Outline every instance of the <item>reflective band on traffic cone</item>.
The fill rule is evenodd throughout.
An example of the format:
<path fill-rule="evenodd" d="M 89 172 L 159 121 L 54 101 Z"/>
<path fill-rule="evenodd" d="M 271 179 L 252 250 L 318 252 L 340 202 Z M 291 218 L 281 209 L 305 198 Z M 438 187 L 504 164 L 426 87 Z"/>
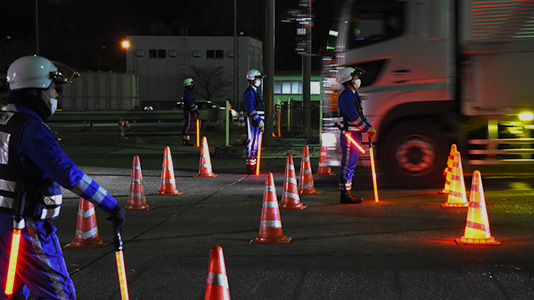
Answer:
<path fill-rule="evenodd" d="M 295 171 L 292 154 L 287 154 L 286 163 L 285 174 L 284 178 L 283 195 L 281 201 L 280 208 L 285 209 L 303 209 L 307 207 L 303 205 L 300 201 L 300 197 L 298 191 Z"/>
<path fill-rule="evenodd" d="M 331 170 L 327 163 L 328 161 L 328 152 L 326 147 L 325 146 L 321 146 L 320 159 L 319 158 L 318 172 L 314 175 L 317 176 L 332 176 L 334 175 Z"/>
<path fill-rule="evenodd" d="M 441 205 L 442 208 L 463 207 L 468 207 L 469 203 L 467 199 L 463 174 L 460 152 L 457 151 L 454 156 L 453 168 L 451 178 L 451 187 L 448 196 L 447 202 Z"/>
<path fill-rule="evenodd" d="M 203 137 L 202 141 L 201 156 L 200 154 L 199 172 L 197 176 L 194 177 L 214 177 L 219 176 L 212 172 L 212 168 L 210 156 L 209 149 L 206 137 Z"/>
<path fill-rule="evenodd" d="M 238 123 L 238 127 L 245 127 L 245 120 L 244 113 L 242 110 L 239 114 Z"/>
<path fill-rule="evenodd" d="M 497 245 L 501 243 L 491 236 L 489 221 L 487 213 L 484 194 L 480 172 L 477 169 L 473 174 L 472 185 L 471 189 L 469 206 L 464 236 L 463 236 L 455 241 L 459 244 L 478 245 Z"/>
<path fill-rule="evenodd" d="M 209 266 L 206 289 L 205 292 L 205 300 L 225 300 L 230 299 L 229 287 L 222 247 L 218 246 L 211 247 L 210 255 Z"/>
<path fill-rule="evenodd" d="M 261 217 L 259 234 L 255 239 L 250 241 L 251 244 L 288 244 L 292 239 L 283 235 L 282 227 L 274 182 L 273 175 L 270 171 L 266 177 L 266 185 L 263 200 L 262 214 Z"/>
<path fill-rule="evenodd" d="M 445 183 L 444 188 L 438 193 L 443 194 L 448 194 L 450 189 L 452 173 L 453 168 L 454 156 L 457 151 L 457 149 L 456 144 L 452 144 L 451 147 L 449 156 L 448 156 L 446 168 L 445 168 L 443 173 L 445 176 Z"/>
<path fill-rule="evenodd" d="M 171 153 L 170 147 L 166 146 L 164 153 L 164 158 L 162 168 L 161 180 L 160 189 L 157 193 L 159 195 L 179 195 L 183 192 L 179 192 L 176 188 L 176 184 L 174 174 L 174 170 Z"/>
<path fill-rule="evenodd" d="M 150 208 L 146 201 L 143 183 L 142 182 L 142 175 L 139 156 L 134 154 L 131 177 L 130 190 L 128 201 L 128 203 L 125 207 L 125 209 L 130 210 L 149 210 Z"/>
<path fill-rule="evenodd" d="M 118 130 L 117 139 L 128 139 L 125 134 L 125 130 L 124 130 L 122 118 L 119 118 L 118 125 Z"/>
<path fill-rule="evenodd" d="M 106 246 L 109 242 L 104 242 L 99 239 L 98 229 L 97 224 L 94 206 L 92 203 L 82 198 L 80 198 L 76 232 L 75 235 L 75 240 L 69 244 L 65 245 L 65 248 L 94 248 Z"/>
<path fill-rule="evenodd" d="M 309 146 L 305 145 L 303 151 L 300 170 L 298 190 L 300 195 L 315 195 L 321 193 L 315 189 L 314 184 L 311 166 L 308 147 Z"/>

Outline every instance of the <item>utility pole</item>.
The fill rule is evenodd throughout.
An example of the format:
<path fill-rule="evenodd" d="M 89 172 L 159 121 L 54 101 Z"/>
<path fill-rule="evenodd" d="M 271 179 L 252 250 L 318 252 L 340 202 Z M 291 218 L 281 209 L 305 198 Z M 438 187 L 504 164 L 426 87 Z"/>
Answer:
<path fill-rule="evenodd" d="M 307 18 L 303 23 L 305 31 L 306 41 L 306 47 L 305 52 L 302 56 L 302 94 L 303 100 L 302 98 L 303 117 L 302 115 L 303 123 L 303 129 L 311 128 L 311 94 L 310 90 L 311 74 L 311 66 L 312 44 L 312 0 L 307 0 L 305 4 L 307 7 Z M 306 0 L 301 0 L 302 2 Z"/>
<path fill-rule="evenodd" d="M 265 119 L 265 131 L 263 135 L 263 142 L 265 146 L 270 146 L 274 144 L 272 135 L 273 129 L 273 103 L 274 81 L 274 67 L 275 31 L 275 24 L 274 20 L 275 14 L 275 0 L 266 0 L 266 7 L 265 11 L 266 13 L 265 28 L 266 26 L 265 35 L 265 44 L 264 48 L 265 68 L 264 72 L 267 75 L 263 82 L 263 92 L 265 107 L 266 118 Z"/>

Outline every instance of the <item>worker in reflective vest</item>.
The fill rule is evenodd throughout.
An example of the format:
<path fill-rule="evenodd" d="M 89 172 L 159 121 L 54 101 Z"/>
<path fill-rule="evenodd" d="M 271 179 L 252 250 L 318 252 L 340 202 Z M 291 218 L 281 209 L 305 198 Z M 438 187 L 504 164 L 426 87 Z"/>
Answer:
<path fill-rule="evenodd" d="M 190 142 L 190 135 L 191 127 L 193 127 L 196 119 L 198 119 L 200 115 L 197 105 L 195 103 L 193 94 L 194 82 L 193 78 L 186 78 L 183 83 L 185 89 L 183 95 L 183 102 L 184 122 L 182 130 L 182 144 L 186 146 L 193 146 L 193 143 Z"/>
<path fill-rule="evenodd" d="M 14 61 L 10 66 L 7 73 L 10 94 L 7 111 L 0 119 L 0 244 L 2 248 L 0 252 L 0 278 L 6 278 L 13 228 L 13 217 L 17 199 L 24 193 L 26 198 L 23 214 L 26 225 L 22 232 L 19 253 L 19 266 L 16 274 L 13 298 L 18 299 L 27 297 L 30 290 L 35 299 L 76 299 L 75 289 L 67 271 L 60 244 L 56 235 L 56 228 L 49 220 L 58 217 L 62 203 L 61 186 L 89 201 L 108 214 L 113 224 L 113 233 L 120 232 L 124 223 L 124 211 L 113 197 L 95 181 L 78 168 L 74 163 L 60 148 L 52 132 L 45 123 L 48 117 L 54 113 L 57 107 L 57 99 L 56 85 L 67 83 L 77 76 L 76 72 L 64 65 L 38 56 L 25 56 Z M 8 299 L 2 287 L 0 299 Z"/>
<path fill-rule="evenodd" d="M 265 123 L 264 124 L 265 106 L 259 90 L 263 78 L 266 76 L 256 69 L 252 69 L 247 72 L 246 77 L 249 83 L 249 86 L 244 94 L 244 101 L 247 112 L 246 126 L 247 132 L 247 155 L 246 159 L 247 171 L 250 175 L 256 173 L 257 156 L 260 134 L 263 134 Z"/>
<path fill-rule="evenodd" d="M 358 68 L 346 67 L 338 72 L 338 80 L 344 87 L 343 92 L 339 95 L 338 102 L 338 107 L 343 120 L 343 129 L 356 141 L 361 145 L 362 139 L 362 133 L 367 133 L 370 135 L 375 135 L 376 131 L 370 124 L 364 115 L 360 97 L 356 90 L 361 86 L 361 81 L 359 77 L 365 73 L 362 69 Z M 340 133 L 340 141 L 342 150 L 341 169 L 339 180 L 340 198 L 340 203 L 351 203 L 355 204 L 363 202 L 361 197 L 356 197 L 351 194 L 352 182 L 357 161 L 359 157 L 359 152 L 355 145 L 351 144 L 343 133 Z"/>

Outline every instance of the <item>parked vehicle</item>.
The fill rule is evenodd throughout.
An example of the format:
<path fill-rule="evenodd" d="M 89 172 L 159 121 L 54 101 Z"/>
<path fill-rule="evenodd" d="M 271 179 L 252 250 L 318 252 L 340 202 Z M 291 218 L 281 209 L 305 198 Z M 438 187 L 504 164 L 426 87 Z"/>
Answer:
<path fill-rule="evenodd" d="M 387 1 L 381 0 L 348 0 L 340 10 L 338 28 L 331 32 L 335 40 L 331 45 L 334 51 L 324 58 L 323 81 L 323 142 L 339 135 L 333 124 L 339 121 L 337 109 L 337 97 L 342 87 L 335 81 L 336 71 L 346 66 L 361 67 L 367 72 L 362 78 L 362 86 L 358 91 L 363 100 L 365 115 L 378 132 L 376 139 L 380 169 L 396 183 L 411 187 L 423 187 L 443 182 L 442 172 L 452 143 L 456 143 L 467 163 L 474 165 L 534 163 L 533 135 L 534 85 L 531 80 L 534 67 L 534 25 L 531 18 L 534 13 L 534 6 L 532 1 L 410 0 Z M 329 149 L 335 149 L 337 144 L 334 140 Z"/>

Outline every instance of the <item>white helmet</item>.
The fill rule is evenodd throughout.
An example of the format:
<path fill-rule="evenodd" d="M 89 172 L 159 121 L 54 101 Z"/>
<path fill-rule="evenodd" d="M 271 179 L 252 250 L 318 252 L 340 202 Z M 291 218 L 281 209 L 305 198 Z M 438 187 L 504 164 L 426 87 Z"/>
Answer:
<path fill-rule="evenodd" d="M 343 84 L 347 82 L 352 80 L 355 76 L 360 76 L 364 74 L 365 72 L 364 70 L 360 68 L 346 67 L 343 69 L 338 71 L 337 75 L 337 79 L 339 83 Z"/>
<path fill-rule="evenodd" d="M 246 75 L 247 80 L 251 81 L 257 78 L 263 78 L 266 76 L 259 71 L 255 69 L 252 69 L 248 71 Z"/>
<path fill-rule="evenodd" d="M 57 84 L 67 83 L 71 79 L 75 78 L 80 75 L 69 67 L 59 63 L 54 63 L 44 57 L 36 56 L 24 56 L 14 61 L 9 67 L 6 78 L 11 91 L 28 88 L 48 89 L 53 81 Z M 62 70 L 58 70 L 59 66 Z"/>
<path fill-rule="evenodd" d="M 183 83 L 183 85 L 187 87 L 188 86 L 192 86 L 194 82 L 195 81 L 191 78 L 186 78 Z"/>

